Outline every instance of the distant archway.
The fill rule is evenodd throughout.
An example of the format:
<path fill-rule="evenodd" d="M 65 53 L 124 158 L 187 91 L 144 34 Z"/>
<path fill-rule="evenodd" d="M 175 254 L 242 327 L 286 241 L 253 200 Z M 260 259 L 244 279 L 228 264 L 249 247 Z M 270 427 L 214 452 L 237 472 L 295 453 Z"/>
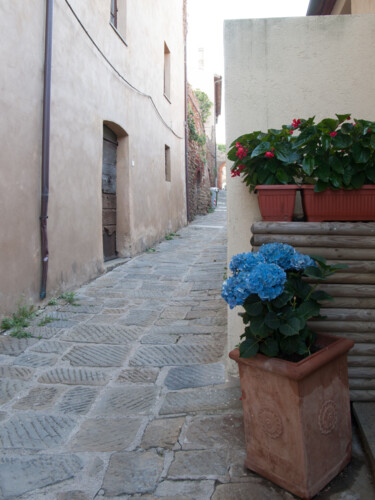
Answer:
<path fill-rule="evenodd" d="M 226 172 L 225 168 L 226 166 L 226 162 L 224 162 L 220 164 L 218 171 L 218 187 L 219 189 L 223 189 L 223 184 L 226 184 Z"/>

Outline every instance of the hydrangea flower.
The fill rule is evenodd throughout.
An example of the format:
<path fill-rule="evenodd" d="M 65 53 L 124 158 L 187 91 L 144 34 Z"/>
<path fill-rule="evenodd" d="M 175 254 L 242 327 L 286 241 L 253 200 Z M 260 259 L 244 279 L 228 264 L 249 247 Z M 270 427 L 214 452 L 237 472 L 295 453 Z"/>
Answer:
<path fill-rule="evenodd" d="M 250 278 L 249 273 L 242 273 L 239 275 L 230 277 L 223 283 L 222 290 L 222 296 L 227 302 L 231 309 L 238 305 L 242 305 L 248 296 L 252 293 L 250 289 Z"/>
<path fill-rule="evenodd" d="M 269 243 L 261 246 L 259 250 L 259 254 L 264 258 L 264 261 L 270 264 L 275 264 L 279 266 L 285 270 L 291 269 L 292 265 L 291 266 L 292 259 L 295 253 L 295 249 L 291 246 L 287 244 L 277 243 Z"/>
<path fill-rule="evenodd" d="M 235 255 L 232 259 L 229 265 L 230 270 L 236 275 L 240 272 L 244 271 L 247 272 L 251 271 L 259 262 L 264 262 L 264 258 L 257 252 L 254 253 L 251 252 L 247 253 L 243 253 Z"/>
<path fill-rule="evenodd" d="M 303 270 L 307 267 L 310 266 L 316 266 L 315 262 L 310 256 L 302 254 L 296 251 L 294 256 L 292 257 L 291 262 L 292 269 L 294 269 L 298 271 Z"/>
<path fill-rule="evenodd" d="M 257 294 L 261 300 L 272 300 L 279 296 L 283 292 L 285 283 L 287 278 L 285 271 L 279 266 L 275 264 L 260 263 L 250 272 L 250 279 L 251 281 L 250 286 L 251 292 Z"/>

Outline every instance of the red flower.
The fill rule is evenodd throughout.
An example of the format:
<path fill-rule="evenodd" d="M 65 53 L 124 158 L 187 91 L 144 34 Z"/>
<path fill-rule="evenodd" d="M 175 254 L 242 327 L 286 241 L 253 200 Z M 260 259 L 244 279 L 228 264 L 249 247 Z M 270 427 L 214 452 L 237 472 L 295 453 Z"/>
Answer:
<path fill-rule="evenodd" d="M 294 130 L 290 130 L 289 133 L 292 134 L 293 134 Z"/>
<path fill-rule="evenodd" d="M 330 133 L 331 138 L 332 137 L 335 137 L 337 135 L 337 131 L 334 131 Z"/>
<path fill-rule="evenodd" d="M 351 118 L 350 114 L 349 117 L 348 115 L 346 119 L 348 120 L 352 119 Z"/>
<path fill-rule="evenodd" d="M 297 129 L 301 123 L 301 120 L 300 119 L 296 120 L 298 119 L 293 119 L 291 127 L 293 128 L 291 129 Z"/>
<path fill-rule="evenodd" d="M 236 143 L 237 150 L 236 155 L 239 159 L 242 159 L 247 156 L 248 150 L 248 149 L 243 147 L 240 143 Z"/>
<path fill-rule="evenodd" d="M 372 129 L 370 128 L 368 128 L 368 132 L 372 132 Z"/>
<path fill-rule="evenodd" d="M 246 165 L 238 165 L 238 166 L 234 168 L 231 172 L 231 177 L 241 176 L 240 175 L 243 170 L 244 170 L 245 166 Z"/>
<path fill-rule="evenodd" d="M 268 158 L 273 158 L 275 156 L 272 152 L 268 151 L 265 153 L 265 157 Z"/>

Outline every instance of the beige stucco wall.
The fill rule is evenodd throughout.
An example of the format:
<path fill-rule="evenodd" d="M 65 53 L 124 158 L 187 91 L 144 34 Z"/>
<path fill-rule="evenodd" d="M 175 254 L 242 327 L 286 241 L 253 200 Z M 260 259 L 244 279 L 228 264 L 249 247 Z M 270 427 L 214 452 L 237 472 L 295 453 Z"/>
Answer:
<path fill-rule="evenodd" d="M 373 0 L 337 0 L 333 8 L 331 13 L 332 15 L 347 14 L 375 14 L 375 4 Z"/>
<path fill-rule="evenodd" d="M 279 19 L 261 19 L 234 21 L 226 21 L 224 29 L 225 63 L 225 96 L 227 147 L 240 135 L 254 131 L 280 127 L 283 123 L 288 124 L 295 118 L 306 118 L 316 115 L 317 120 L 339 113 L 351 113 L 353 117 L 373 120 L 375 115 L 374 83 L 375 79 L 375 53 L 373 49 L 375 41 L 375 15 L 357 16 L 326 16 Z M 250 195 L 245 185 L 238 178 L 231 178 L 228 163 L 227 180 L 228 228 L 228 260 L 234 254 L 250 250 L 250 228 L 252 223 L 260 218 L 256 195 Z M 230 311 L 228 329 L 229 349 L 238 343 L 244 327 L 235 309 Z M 231 364 L 230 371 L 235 373 L 237 368 Z"/>
<path fill-rule="evenodd" d="M 184 79 L 183 0 L 163 0 L 163 4 L 142 0 L 127 3 L 127 26 L 122 32 L 127 44 L 119 37 L 109 23 L 109 0 L 68 0 L 78 17 L 103 53 L 123 76 L 140 92 L 136 92 L 119 77 L 100 54 L 78 23 L 65 0 L 55 0 L 53 26 L 50 173 L 50 190 L 48 228 L 49 246 L 49 269 L 47 292 L 49 297 L 87 281 L 103 271 L 101 178 L 102 172 L 103 122 L 107 121 L 119 137 L 117 164 L 117 214 L 118 248 L 120 256 L 135 255 L 186 223 L 184 144 Z M 22 295 L 28 301 L 38 303 L 40 280 L 40 238 L 39 231 L 45 2 L 30 0 L 26 2 L 0 2 L 1 77 L 0 110 L 4 119 L 0 125 L 3 141 L 1 152 L 0 246 L 0 315 L 12 312 Z M 163 96 L 164 42 L 168 45 L 171 55 L 171 90 L 170 101 Z M 165 144 L 171 148 L 171 183 L 165 180 Z M 152 98 L 165 123 L 161 119 L 148 95 Z"/>

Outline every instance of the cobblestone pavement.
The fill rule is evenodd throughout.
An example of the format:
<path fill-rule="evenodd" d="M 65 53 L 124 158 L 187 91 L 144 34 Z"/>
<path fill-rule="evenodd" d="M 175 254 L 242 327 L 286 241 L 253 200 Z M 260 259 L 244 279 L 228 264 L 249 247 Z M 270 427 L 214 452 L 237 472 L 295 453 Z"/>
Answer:
<path fill-rule="evenodd" d="M 22 340 L 0 335 L 0 498 L 29 500 L 154 499 L 238 500 L 293 499 L 292 495 L 244 468 L 244 442 L 239 380 L 227 380 L 225 372 L 226 305 L 219 295 L 226 264 L 226 214 L 224 193 L 220 193 L 219 203 L 215 213 L 200 217 L 173 237 L 77 290 L 78 306 L 61 303 L 45 308 L 30 330 L 34 337 Z M 356 438 L 354 460 L 319 496 L 323 499 L 369 499 L 375 496 L 360 445 Z M 44 326 L 37 326 L 46 317 L 54 320 Z"/>

